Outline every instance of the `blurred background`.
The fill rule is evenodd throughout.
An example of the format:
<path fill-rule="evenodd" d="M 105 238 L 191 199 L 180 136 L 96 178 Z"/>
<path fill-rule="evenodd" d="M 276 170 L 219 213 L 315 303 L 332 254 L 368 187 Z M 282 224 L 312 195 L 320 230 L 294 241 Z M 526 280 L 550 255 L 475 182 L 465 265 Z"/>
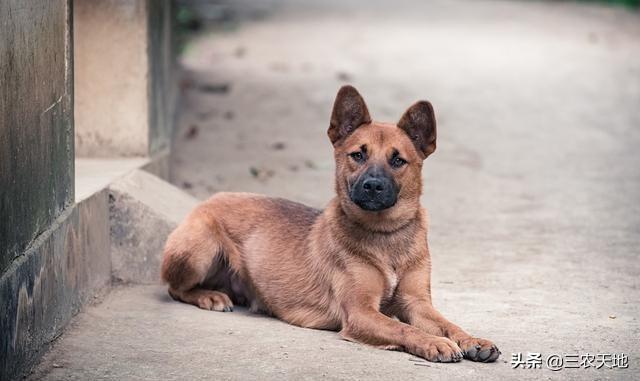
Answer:
<path fill-rule="evenodd" d="M 427 374 L 442 378 L 639 379 L 640 301 L 640 4 L 638 0 L 582 1 L 452 0 L 348 1 L 64 0 L 8 0 L 0 2 L 0 216 L 0 324 L 0 379 L 11 379 L 30 372 L 33 379 L 180 379 L 385 378 L 422 379 Z M 171 302 L 157 276 L 165 237 L 198 202 L 220 191 L 254 192 L 293 199 L 322 209 L 333 196 L 333 151 L 326 134 L 334 96 L 343 84 L 353 84 L 364 97 L 374 120 L 394 122 L 418 99 L 432 101 L 438 122 L 438 150 L 425 161 L 423 205 L 429 210 L 433 303 L 443 314 L 473 334 L 495 341 L 504 355 L 493 367 L 469 363 L 415 366 L 406 354 L 385 352 L 340 341 L 335 333 L 303 330 L 244 313 L 216 314 Z M 553 353 L 625 353 L 629 359 L 626 369 L 566 369 L 560 372 L 511 369 L 512 353 Z"/>
<path fill-rule="evenodd" d="M 434 105 L 438 122 L 438 152 L 426 161 L 424 203 L 430 212 L 436 272 L 452 279 L 468 271 L 483 273 L 483 281 L 503 285 L 505 272 L 538 285 L 542 278 L 557 279 L 556 288 L 583 288 L 579 277 L 591 277 L 583 267 L 596 264 L 610 274 L 636 274 L 639 268 L 626 262 L 636 257 L 640 236 L 640 151 L 640 23 L 635 2 L 484 1 L 316 2 L 306 1 L 232 2 L 183 1 L 177 14 L 182 30 L 180 62 L 186 73 L 181 85 L 183 108 L 179 118 L 172 164 L 172 182 L 202 200 L 217 191 L 240 190 L 285 197 L 321 207 L 333 196 L 333 155 L 326 131 L 336 89 L 347 83 L 355 85 L 363 95 L 375 120 L 395 122 L 416 99 L 429 99 Z M 437 264 L 451 260 L 459 263 L 454 270 Z"/>

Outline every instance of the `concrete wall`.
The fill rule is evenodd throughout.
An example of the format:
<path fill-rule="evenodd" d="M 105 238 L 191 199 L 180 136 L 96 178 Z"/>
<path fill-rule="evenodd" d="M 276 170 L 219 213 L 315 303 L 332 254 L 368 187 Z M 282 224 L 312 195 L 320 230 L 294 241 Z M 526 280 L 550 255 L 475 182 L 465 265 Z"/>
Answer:
<path fill-rule="evenodd" d="M 175 98 L 175 83 L 172 79 L 174 58 L 171 34 L 172 18 L 172 2 L 165 0 L 74 0 L 75 84 L 75 103 L 76 151 L 78 157 L 115 157 L 148 156 L 169 147 L 173 122 Z"/>
<path fill-rule="evenodd" d="M 163 250 L 166 238 L 199 202 L 178 188 L 145 171 L 137 170 L 119 179 L 110 185 L 111 260 L 113 281 L 119 283 L 155 284 L 160 282 L 160 269 Z"/>
<path fill-rule="evenodd" d="M 61 333 L 62 328 L 95 291 L 105 286 L 110 280 L 108 207 L 106 193 L 81 205 L 74 205 L 73 82 L 71 2 L 64 0 L 2 0 L 0 4 L 0 207 L 0 357 L 0 380 L 12 379 L 36 360 L 40 350 Z"/>
<path fill-rule="evenodd" d="M 10 269 L 0 279 L 0 364 L 0 380 L 9 380 L 17 378 L 31 367 L 39 358 L 51 342 L 60 335 L 67 324 L 83 305 L 91 301 L 109 285 L 111 275 L 108 194 L 105 190 L 69 208 L 12 264 Z"/>
<path fill-rule="evenodd" d="M 93 156 L 151 156 L 146 167 L 163 176 L 167 176 L 168 153 L 174 109 L 173 52 L 171 34 L 171 0 L 75 0 L 0 0 L 0 380 L 14 379 L 28 371 L 81 307 L 111 285 L 112 276 L 110 198 L 106 187 L 74 202 L 74 153 L 74 76 L 75 80 L 76 140 L 78 153 Z M 81 65 L 74 63 L 74 48 L 82 49 L 76 56 Z M 74 15 L 79 17 L 79 23 L 72 22 Z"/>
<path fill-rule="evenodd" d="M 70 9 L 66 0 L 1 0 L 0 5 L 0 214 L 0 274 L 4 273 L 9 265 L 41 233 L 73 202 L 73 119 L 72 108 L 73 100 L 71 52 Z"/>

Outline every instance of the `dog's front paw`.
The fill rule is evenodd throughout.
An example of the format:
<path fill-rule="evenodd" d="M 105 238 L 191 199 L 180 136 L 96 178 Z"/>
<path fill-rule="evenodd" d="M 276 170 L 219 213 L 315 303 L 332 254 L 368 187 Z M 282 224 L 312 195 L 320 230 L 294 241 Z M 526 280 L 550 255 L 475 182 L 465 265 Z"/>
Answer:
<path fill-rule="evenodd" d="M 494 343 L 486 339 L 474 338 L 471 337 L 466 339 L 461 340 L 459 344 L 460 347 L 464 353 L 464 358 L 474 361 L 483 362 L 492 362 L 496 361 L 501 353 Z"/>
<path fill-rule="evenodd" d="M 429 361 L 436 362 L 457 362 L 461 361 L 463 357 L 463 353 L 459 346 L 454 342 L 447 338 L 439 337 L 431 340 L 419 349 L 418 355 Z"/>

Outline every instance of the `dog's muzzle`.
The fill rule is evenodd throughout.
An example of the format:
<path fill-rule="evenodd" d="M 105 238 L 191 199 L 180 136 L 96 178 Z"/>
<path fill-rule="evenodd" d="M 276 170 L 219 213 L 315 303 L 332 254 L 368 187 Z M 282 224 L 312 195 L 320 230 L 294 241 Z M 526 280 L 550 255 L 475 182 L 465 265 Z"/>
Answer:
<path fill-rule="evenodd" d="M 383 168 L 376 166 L 372 166 L 364 172 L 352 186 L 349 193 L 350 199 L 361 208 L 368 211 L 380 211 L 391 207 L 395 205 L 397 201 L 398 191 L 398 186 L 392 177 Z"/>

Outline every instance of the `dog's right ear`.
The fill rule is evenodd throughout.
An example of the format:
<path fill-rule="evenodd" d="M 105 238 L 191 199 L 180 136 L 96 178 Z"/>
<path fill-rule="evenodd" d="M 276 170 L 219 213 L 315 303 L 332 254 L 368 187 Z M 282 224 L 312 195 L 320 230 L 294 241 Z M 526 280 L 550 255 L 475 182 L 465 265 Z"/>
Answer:
<path fill-rule="evenodd" d="M 370 123 L 371 119 L 366 105 L 363 98 L 353 86 L 347 85 L 340 88 L 335 100 L 330 122 L 330 126 L 327 132 L 331 142 L 334 146 L 339 143 L 359 127 L 364 124 Z"/>
<path fill-rule="evenodd" d="M 436 147 L 436 121 L 433 107 L 429 101 L 419 101 L 412 106 L 406 111 L 397 124 L 398 127 L 405 131 L 418 151 L 421 155 L 423 160 L 435 151 Z"/>

